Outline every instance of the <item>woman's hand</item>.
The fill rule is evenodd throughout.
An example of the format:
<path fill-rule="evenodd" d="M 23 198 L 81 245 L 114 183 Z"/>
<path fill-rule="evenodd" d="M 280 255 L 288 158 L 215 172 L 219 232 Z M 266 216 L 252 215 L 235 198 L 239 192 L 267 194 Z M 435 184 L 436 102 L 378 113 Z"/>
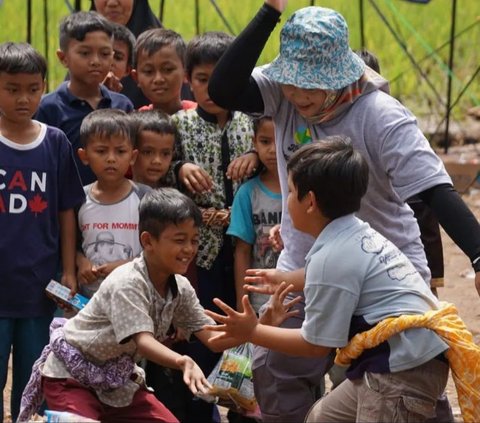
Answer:
<path fill-rule="evenodd" d="M 255 172 L 259 165 L 259 161 L 258 154 L 254 152 L 249 152 L 231 161 L 227 169 L 226 176 L 234 181 L 239 181 L 245 178 L 251 176 Z"/>
<path fill-rule="evenodd" d="M 193 193 L 200 193 L 207 192 L 211 190 L 213 186 L 213 182 L 211 177 L 204 169 L 199 166 L 192 163 L 184 163 L 179 170 L 178 176 L 180 181 L 187 189 Z"/>

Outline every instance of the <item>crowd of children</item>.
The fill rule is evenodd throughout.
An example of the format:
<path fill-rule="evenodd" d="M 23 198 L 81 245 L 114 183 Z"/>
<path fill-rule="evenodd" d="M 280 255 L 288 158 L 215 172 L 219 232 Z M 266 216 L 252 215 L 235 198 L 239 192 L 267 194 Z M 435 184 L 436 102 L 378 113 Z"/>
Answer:
<path fill-rule="evenodd" d="M 67 79 L 54 91 L 42 97 L 47 66 L 43 57 L 28 44 L 7 42 L 0 45 L 0 219 L 4 241 L 0 243 L 0 388 L 5 389 L 9 356 L 13 357 L 12 419 L 28 420 L 45 398 L 48 408 L 102 421 L 219 421 L 217 407 L 195 397 L 209 389 L 208 377 L 224 349 L 249 341 L 256 344 L 253 368 L 255 392 L 264 421 L 387 421 L 395 414 L 400 421 L 425 421 L 437 412 L 448 374 L 447 343 L 431 329 L 406 330 L 365 353 L 347 369 L 345 380 L 328 396 L 309 410 L 322 393 L 321 380 L 332 364 L 333 349 L 345 347 L 354 334 L 373 328 L 387 317 L 424 313 L 442 308 L 429 289 L 430 275 L 416 220 L 406 201 L 416 196 L 431 208 L 441 224 L 472 260 L 475 271 L 480 270 L 480 226 L 453 189 L 450 179 L 407 110 L 386 93 L 387 82 L 350 50 L 345 20 L 334 10 L 312 7 L 298 10 L 282 28 L 280 56 L 271 64 L 254 70 L 257 58 L 286 5 L 286 0 L 266 0 L 255 18 L 236 39 L 222 32 L 205 32 L 186 43 L 180 35 L 153 20 L 149 29 L 132 33 L 128 28 L 138 2 L 92 2 L 92 11 L 74 13 L 61 21 L 58 58 L 68 71 Z M 43 292 L 50 279 L 59 279 L 64 285 L 90 299 L 85 308 L 67 320 L 54 319 L 55 304 Z M 147 103 L 125 89 L 133 80 Z M 187 81 L 195 102 L 182 97 L 183 82 Z M 250 420 L 230 411 L 231 423 Z"/>

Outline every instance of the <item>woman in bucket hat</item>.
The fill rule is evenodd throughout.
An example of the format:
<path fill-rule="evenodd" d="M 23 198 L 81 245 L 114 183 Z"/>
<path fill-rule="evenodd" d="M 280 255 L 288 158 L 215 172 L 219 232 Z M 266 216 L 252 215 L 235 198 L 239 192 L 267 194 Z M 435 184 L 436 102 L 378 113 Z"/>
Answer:
<path fill-rule="evenodd" d="M 369 187 L 358 216 L 398 246 L 429 284 L 430 277 L 417 223 L 405 201 L 416 194 L 434 211 L 441 225 L 471 260 L 476 273 L 475 286 L 480 294 L 480 227 L 474 216 L 454 189 L 441 160 L 436 156 L 418 127 L 414 116 L 396 100 L 387 94 L 388 82 L 363 64 L 349 47 L 347 26 L 342 16 L 333 10 L 317 7 L 308 7 L 297 11 L 286 22 L 281 33 L 280 54 L 274 62 L 266 66 L 254 68 L 258 58 L 286 5 L 286 0 L 267 0 L 257 14 L 220 60 L 210 80 L 209 91 L 213 101 L 225 108 L 272 116 L 276 126 L 277 156 L 284 205 L 282 216 L 282 237 L 285 245 L 275 270 L 257 272 L 257 276 L 247 278 L 247 282 L 273 284 L 285 279 L 295 282 L 299 291 L 303 290 L 303 272 L 297 269 L 304 267 L 306 255 L 313 243 L 313 238 L 293 229 L 285 202 L 288 193 L 286 163 L 289 156 L 302 145 L 330 135 L 345 135 L 351 138 L 353 145 L 365 158 L 371 170 Z M 260 347 L 255 347 L 253 367 L 256 393 L 264 421 L 302 421 L 316 399 L 322 377 L 329 364 L 326 359 L 294 357 Z M 301 327 L 304 316 L 301 309 L 298 316 L 288 319 L 282 326 Z"/>

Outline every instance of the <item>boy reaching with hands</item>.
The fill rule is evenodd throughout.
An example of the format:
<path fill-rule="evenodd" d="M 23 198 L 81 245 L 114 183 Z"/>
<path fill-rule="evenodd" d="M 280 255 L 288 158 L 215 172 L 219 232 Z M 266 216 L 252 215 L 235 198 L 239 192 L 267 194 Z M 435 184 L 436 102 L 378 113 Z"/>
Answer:
<path fill-rule="evenodd" d="M 146 388 L 144 371 L 134 363 L 144 358 L 166 367 L 182 370 L 184 381 L 193 393 L 207 392 L 209 385 L 201 369 L 191 357 L 179 354 L 163 344 L 171 324 L 184 330 L 188 337 L 193 333 L 205 345 L 215 332 L 204 329 L 204 325 L 213 325 L 214 321 L 206 316 L 189 281 L 183 275 L 198 249 L 198 229 L 202 222 L 201 212 L 190 198 L 170 187 L 149 191 L 142 199 L 139 208 L 139 231 L 143 252 L 139 257 L 111 272 L 84 309 L 52 333 L 51 342 L 34 367 L 41 372 L 41 378 L 33 374 L 23 398 L 35 398 L 34 392 L 43 392 L 49 409 L 69 412 L 105 422 L 150 421 L 178 422 L 175 416 Z M 27 400 L 22 418 L 26 421 L 36 409 L 29 407 Z M 234 345 L 221 341 L 215 344 L 219 351 Z"/>
<path fill-rule="evenodd" d="M 288 163 L 288 210 L 295 228 L 314 236 L 316 240 L 306 258 L 305 277 L 305 319 L 300 329 L 267 326 L 259 322 L 247 296 L 242 298 L 244 312 L 239 314 L 216 298 L 214 303 L 225 312 L 226 316 L 207 311 L 220 325 L 206 326 L 206 330 L 221 331 L 220 335 L 210 340 L 211 346 L 218 342 L 250 342 L 285 354 L 309 357 L 326 357 L 332 349 L 345 347 L 354 335 L 373 328 L 387 318 L 420 315 L 440 309 L 440 304 L 406 256 L 388 240 L 355 216 L 368 185 L 368 166 L 360 154 L 355 151 L 346 137 L 332 136 L 325 140 L 304 146 L 292 155 Z M 444 340 L 432 330 L 419 327 L 412 329 L 406 328 L 372 348 L 362 352 L 346 371 L 347 379 L 328 395 L 316 403 L 307 416 L 306 421 L 393 421 L 395 416 L 405 422 L 414 414 L 419 422 L 433 416 L 437 398 L 444 390 L 448 376 L 449 366 L 444 354 L 448 347 Z M 262 274 L 263 281 L 274 281 L 266 274 Z"/>

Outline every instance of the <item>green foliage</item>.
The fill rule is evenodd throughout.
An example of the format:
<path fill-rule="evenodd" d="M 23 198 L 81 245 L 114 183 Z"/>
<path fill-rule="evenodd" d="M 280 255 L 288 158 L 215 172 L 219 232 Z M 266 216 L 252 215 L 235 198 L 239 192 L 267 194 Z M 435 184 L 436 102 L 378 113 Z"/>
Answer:
<path fill-rule="evenodd" d="M 364 0 L 364 26 L 366 47 L 378 56 L 384 76 L 394 81 L 391 85 L 392 94 L 400 99 L 417 114 L 443 114 L 446 100 L 451 12 L 453 0 L 432 0 L 427 6 L 400 0 Z M 455 62 L 453 74 L 452 102 L 456 99 L 480 65 L 480 0 L 457 0 L 456 34 L 471 27 L 455 39 Z M 48 55 L 49 69 L 49 90 L 53 89 L 64 79 L 65 71 L 58 62 L 55 52 L 58 45 L 58 23 L 69 11 L 64 0 L 33 0 L 32 35 L 32 44 L 41 52 Z M 27 29 L 26 20 L 26 0 L 4 0 L 0 7 L 0 41 L 25 41 Z M 196 34 L 195 11 L 195 0 L 165 0 L 164 25 L 181 33 L 187 41 Z M 262 4 L 262 0 L 216 0 L 219 8 L 236 34 L 247 24 Z M 350 28 L 351 45 L 353 49 L 361 48 L 359 0 L 321 0 L 313 4 L 336 9 L 345 16 Z M 199 31 L 214 30 L 228 30 L 210 0 L 199 0 Z M 469 107 L 480 104 L 480 73 L 463 95 L 453 111 L 459 117 Z M 375 3 L 412 56 L 418 61 L 429 55 L 420 65 L 424 74 L 428 76 L 437 93 L 425 82 L 371 3 Z M 280 24 L 270 39 L 258 63 L 265 63 L 274 59 L 278 52 Z M 282 20 L 296 9 L 311 5 L 312 0 L 291 0 Z M 48 25 L 48 40 L 44 35 L 44 1 L 47 5 Z M 159 14 L 161 0 L 149 0 L 153 10 Z M 90 0 L 83 0 L 82 9 L 89 9 Z M 433 50 L 445 45 L 433 55 Z"/>

